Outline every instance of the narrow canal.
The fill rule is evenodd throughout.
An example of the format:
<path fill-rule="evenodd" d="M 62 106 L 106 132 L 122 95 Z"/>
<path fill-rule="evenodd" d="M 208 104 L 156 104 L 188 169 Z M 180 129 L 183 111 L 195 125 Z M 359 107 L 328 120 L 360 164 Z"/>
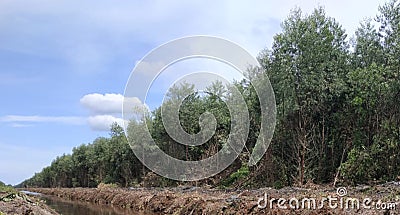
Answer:
<path fill-rule="evenodd" d="M 21 191 L 26 194 L 35 196 L 45 201 L 47 205 L 54 209 L 59 213 L 63 215 L 119 215 L 136 214 L 138 213 L 130 209 L 125 209 L 118 207 L 114 207 L 110 205 L 99 205 L 91 203 L 76 201 L 71 201 L 62 199 L 58 197 L 43 195 L 37 193 L 26 191 Z"/>

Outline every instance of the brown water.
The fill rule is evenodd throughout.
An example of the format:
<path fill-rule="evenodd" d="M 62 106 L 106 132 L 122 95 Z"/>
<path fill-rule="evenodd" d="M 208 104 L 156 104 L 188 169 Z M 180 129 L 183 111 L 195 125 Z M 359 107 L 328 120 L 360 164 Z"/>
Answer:
<path fill-rule="evenodd" d="M 43 195 L 39 197 L 47 202 L 45 203 L 59 213 L 65 215 L 116 215 L 135 214 L 139 214 L 131 209 L 125 209 L 118 207 L 114 207 L 110 205 L 99 205 L 91 203 L 76 201 L 69 201 L 56 197 Z"/>

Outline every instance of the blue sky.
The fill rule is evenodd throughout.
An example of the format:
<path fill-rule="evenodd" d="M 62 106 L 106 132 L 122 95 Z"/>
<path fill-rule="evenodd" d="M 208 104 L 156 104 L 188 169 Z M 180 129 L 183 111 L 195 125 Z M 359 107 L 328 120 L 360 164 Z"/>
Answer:
<path fill-rule="evenodd" d="M 351 36 L 362 18 L 373 16 L 377 13 L 377 7 L 385 1 L 327 1 L 227 1 L 113 1 L 57 1 L 43 0 L 33 1 L 11 0 L 0 0 L 0 93 L 2 100 L 0 108 L 0 180 L 12 184 L 16 184 L 31 176 L 49 164 L 58 155 L 71 152 L 73 147 L 93 141 L 96 137 L 109 135 L 107 129 L 111 121 L 120 120 L 121 104 L 125 85 L 130 73 L 136 64 L 145 54 L 163 43 L 180 37 L 200 34 L 218 36 L 236 42 L 256 56 L 261 49 L 271 46 L 273 35 L 280 31 L 280 24 L 287 16 L 290 10 L 297 6 L 307 13 L 319 5 L 325 6 L 328 15 L 335 17 Z"/>

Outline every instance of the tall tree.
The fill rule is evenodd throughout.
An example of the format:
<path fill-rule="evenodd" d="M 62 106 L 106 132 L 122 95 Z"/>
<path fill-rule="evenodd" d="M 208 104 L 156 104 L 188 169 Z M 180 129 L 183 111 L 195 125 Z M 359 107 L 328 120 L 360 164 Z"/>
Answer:
<path fill-rule="evenodd" d="M 327 155 L 328 152 L 336 153 L 333 147 L 338 147 L 331 144 L 332 138 L 330 137 L 329 122 L 334 112 L 338 111 L 336 104 L 343 97 L 343 78 L 348 70 L 348 45 L 346 41 L 346 34 L 339 24 L 332 18 L 326 16 L 325 11 L 321 8 L 317 8 L 311 15 L 302 16 L 300 9 L 293 10 L 289 18 L 282 23 L 283 32 L 275 36 L 271 52 L 264 52 L 268 55 L 260 58 L 270 78 L 275 92 L 279 117 L 277 131 L 284 139 L 278 139 L 279 143 L 287 144 L 284 148 L 286 158 L 290 170 L 295 164 L 297 173 L 292 175 L 297 183 L 303 184 L 307 178 L 318 181 L 324 181 L 333 170 L 326 167 L 329 162 L 333 162 L 334 166 L 338 165 L 335 154 Z"/>

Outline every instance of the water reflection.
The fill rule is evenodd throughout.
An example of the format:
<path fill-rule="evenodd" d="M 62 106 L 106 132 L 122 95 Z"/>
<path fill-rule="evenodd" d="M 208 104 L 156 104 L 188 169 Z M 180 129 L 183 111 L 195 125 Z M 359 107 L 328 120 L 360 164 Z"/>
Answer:
<path fill-rule="evenodd" d="M 45 195 L 39 197 L 44 200 L 45 200 L 47 205 L 54 209 L 58 212 L 64 215 L 113 215 L 134 214 L 138 213 L 130 209 L 125 209 L 118 207 L 114 207 L 110 205 L 99 205 L 90 203 L 75 201 L 68 201 L 57 197 L 49 196 L 43 196 Z"/>

